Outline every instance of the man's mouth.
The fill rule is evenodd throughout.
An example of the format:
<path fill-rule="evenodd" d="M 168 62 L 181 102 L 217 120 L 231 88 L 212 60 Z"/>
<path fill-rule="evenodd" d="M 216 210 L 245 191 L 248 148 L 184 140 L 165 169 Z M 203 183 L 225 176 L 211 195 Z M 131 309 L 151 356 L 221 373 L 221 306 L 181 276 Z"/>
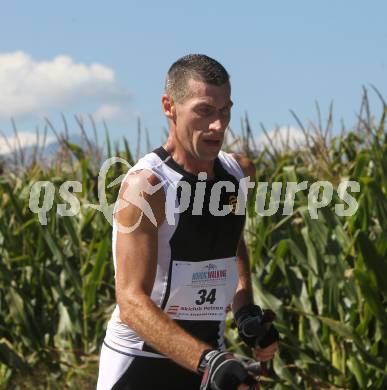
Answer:
<path fill-rule="evenodd" d="M 217 147 L 221 146 L 221 140 L 212 140 L 209 139 L 202 141 L 209 146 L 212 146 Z"/>

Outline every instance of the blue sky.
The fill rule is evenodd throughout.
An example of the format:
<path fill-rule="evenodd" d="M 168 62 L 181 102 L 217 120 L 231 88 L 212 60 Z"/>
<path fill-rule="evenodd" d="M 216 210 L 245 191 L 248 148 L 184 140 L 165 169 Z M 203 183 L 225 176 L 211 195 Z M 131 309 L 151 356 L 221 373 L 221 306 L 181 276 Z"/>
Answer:
<path fill-rule="evenodd" d="M 165 74 L 172 62 L 183 55 L 192 52 L 203 53 L 218 59 L 231 74 L 233 106 L 231 126 L 238 133 L 241 118 L 247 111 L 254 131 L 259 136 L 261 122 L 268 130 L 278 126 L 296 126 L 295 122 L 289 112 L 292 108 L 305 122 L 316 118 L 315 101 L 319 101 L 324 117 L 333 99 L 337 129 L 342 118 L 348 126 L 355 123 L 363 86 L 375 85 L 387 98 L 387 1 L 274 1 L 208 2 L 200 0 L 194 2 L 172 1 L 165 2 L 147 1 L 74 1 L 60 2 L 44 1 L 24 2 L 16 0 L 2 3 L 0 19 L 0 129 L 10 137 L 12 130 L 9 119 L 13 115 L 20 132 L 33 132 L 37 125 L 42 126 L 44 116 L 48 116 L 57 127 L 61 129 L 60 112 L 65 114 L 72 128 L 76 128 L 72 115 L 79 113 L 95 113 L 101 134 L 100 118 L 105 117 L 113 139 L 126 135 L 133 144 L 136 138 L 136 118 L 140 116 L 143 126 L 149 129 L 153 146 L 160 145 L 162 129 L 167 125 L 160 108 L 160 102 Z M 373 98 L 374 112 L 379 112 L 378 101 Z"/>

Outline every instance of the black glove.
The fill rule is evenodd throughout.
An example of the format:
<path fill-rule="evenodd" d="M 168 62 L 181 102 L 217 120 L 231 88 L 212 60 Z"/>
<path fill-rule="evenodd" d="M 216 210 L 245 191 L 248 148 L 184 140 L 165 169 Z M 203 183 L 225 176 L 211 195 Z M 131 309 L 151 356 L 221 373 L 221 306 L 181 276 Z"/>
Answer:
<path fill-rule="evenodd" d="M 260 348 L 265 348 L 279 340 L 279 336 L 278 332 L 272 324 L 275 318 L 274 312 L 270 310 L 263 310 L 257 305 L 251 304 L 244 306 L 237 311 L 234 316 L 240 338 L 250 347 L 255 348 L 257 344 Z"/>
<path fill-rule="evenodd" d="M 241 360 L 237 359 L 234 355 L 228 352 L 223 352 L 216 350 L 206 350 L 203 354 L 198 367 L 198 372 L 203 375 L 200 390 L 236 390 L 241 383 L 248 385 L 253 386 L 258 383 L 248 371 L 246 367 Z"/>

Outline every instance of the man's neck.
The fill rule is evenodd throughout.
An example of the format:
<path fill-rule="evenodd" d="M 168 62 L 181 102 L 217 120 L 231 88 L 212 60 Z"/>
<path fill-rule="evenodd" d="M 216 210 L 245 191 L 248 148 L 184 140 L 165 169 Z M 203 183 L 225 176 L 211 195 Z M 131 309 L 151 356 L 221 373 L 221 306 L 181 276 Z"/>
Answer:
<path fill-rule="evenodd" d="M 214 160 L 206 161 L 201 161 L 196 158 L 177 143 L 170 139 L 169 138 L 163 146 L 164 148 L 179 165 L 186 171 L 195 175 L 197 175 L 201 172 L 207 172 L 207 179 L 212 180 L 214 177 Z"/>

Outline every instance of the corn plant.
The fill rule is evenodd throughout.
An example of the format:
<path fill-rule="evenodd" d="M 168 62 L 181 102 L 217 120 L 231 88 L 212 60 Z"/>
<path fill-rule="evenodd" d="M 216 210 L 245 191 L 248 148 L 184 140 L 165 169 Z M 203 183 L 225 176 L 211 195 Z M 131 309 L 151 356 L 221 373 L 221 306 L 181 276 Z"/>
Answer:
<path fill-rule="evenodd" d="M 283 389 L 387 389 L 387 284 L 386 280 L 387 264 L 386 220 L 387 212 L 387 133 L 385 127 L 387 106 L 383 103 L 383 115 L 377 124 L 368 116 L 360 116 L 358 127 L 353 131 L 327 140 L 321 135 L 325 134 L 320 127 L 309 144 L 292 153 L 285 155 L 272 150 L 264 150 L 256 157 L 257 181 L 280 182 L 310 182 L 330 178 L 333 183 L 338 183 L 338 179 L 359 181 L 361 191 L 354 194 L 358 205 L 358 211 L 351 217 L 338 217 L 333 206 L 319 209 L 318 219 L 312 219 L 308 209 L 307 191 L 300 191 L 296 195 L 294 210 L 291 215 L 283 216 L 278 213 L 269 217 L 256 215 L 254 204 L 250 204 L 247 232 L 249 239 L 255 297 L 263 307 L 269 307 L 277 312 L 277 326 L 281 333 L 280 352 L 273 361 L 271 378 L 266 378 L 264 388 Z M 237 341 L 235 330 L 230 329 L 228 334 L 231 345 L 237 352 L 250 353 Z M 280 209 L 286 201 L 282 195 Z M 335 194 L 333 204 L 340 201 Z M 363 105 L 368 103 L 366 98 Z"/>
<path fill-rule="evenodd" d="M 257 182 L 282 183 L 308 181 L 308 189 L 296 193 L 294 208 L 288 216 L 280 214 L 286 202 L 284 190 L 281 195 L 278 212 L 270 216 L 261 216 L 255 212 L 255 193 L 248 207 L 246 234 L 251 262 L 255 299 L 264 307 L 270 307 L 277 312 L 276 325 L 281 332 L 280 351 L 269 367 L 269 376 L 262 378 L 264 389 L 387 389 L 386 312 L 387 286 L 387 135 L 385 127 L 386 105 L 383 101 L 383 113 L 378 121 L 372 118 L 365 94 L 355 129 L 335 131 L 331 114 L 323 128 L 320 118 L 308 128 L 294 115 L 305 135 L 305 143 L 296 149 L 270 144 L 264 148 L 257 144 L 247 117 L 242 125 L 242 136 L 238 136 L 230 129 L 226 149 L 245 152 L 256 165 Z M 98 355 L 106 324 L 115 303 L 113 270 L 111 258 L 111 227 L 101 212 L 87 205 L 99 203 L 98 173 L 104 157 L 120 156 L 132 164 L 140 154 L 139 141 L 133 158 L 126 138 L 120 146 L 111 144 L 106 127 L 105 145 L 99 145 L 96 126 L 90 117 L 94 140 L 86 136 L 86 123 L 77 117 L 76 123 L 83 140 L 79 146 L 70 142 L 68 123 L 63 121 L 64 130 L 60 133 L 47 120 L 47 130 L 55 133 L 61 146 L 55 158 L 46 160 L 38 149 L 29 161 L 19 150 L 9 159 L 0 159 L 0 386 L 7 388 L 94 388 Z M 47 215 L 47 225 L 42 225 L 37 214 L 31 212 L 29 205 L 30 190 L 33 184 L 43 180 L 51 181 L 55 187 L 54 206 Z M 308 190 L 316 180 L 330 180 L 335 190 L 331 204 L 319 210 L 317 219 L 312 218 L 308 209 Z M 57 206 L 64 201 L 57 190 L 66 180 L 77 180 L 82 183 L 82 191 L 75 194 L 80 202 L 79 214 L 64 218 L 57 213 Z M 334 205 L 341 202 L 336 191 L 341 180 L 354 180 L 360 184 L 360 192 L 352 194 L 358 205 L 357 213 L 347 217 L 338 217 Z M 227 333 L 228 347 L 235 352 L 251 354 L 238 340 L 230 318 Z M 126 172 L 127 166 L 116 164 L 108 171 L 107 184 Z M 107 191 L 108 202 L 113 203 L 119 186 L 114 186 Z M 137 132 L 141 135 L 140 123 Z"/>

